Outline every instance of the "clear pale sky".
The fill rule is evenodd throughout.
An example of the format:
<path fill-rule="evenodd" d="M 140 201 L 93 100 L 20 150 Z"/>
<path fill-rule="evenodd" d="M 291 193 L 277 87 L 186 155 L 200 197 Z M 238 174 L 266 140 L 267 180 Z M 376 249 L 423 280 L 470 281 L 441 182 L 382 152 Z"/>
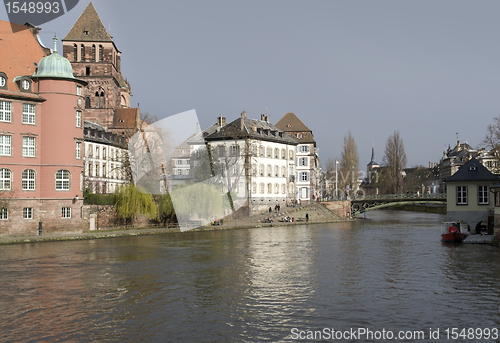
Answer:
<path fill-rule="evenodd" d="M 258 118 L 269 109 L 271 123 L 275 124 L 285 113 L 292 111 L 314 132 L 323 166 L 328 158 L 340 157 L 344 137 L 350 129 L 358 147 L 361 170 L 369 162 L 372 143 L 375 147 L 376 159 L 381 164 L 387 138 L 397 129 L 401 133 L 410 166 L 438 162 L 445 147 L 456 144 L 457 137 L 475 147 L 480 146 L 487 127 L 500 112 L 500 39 L 500 1 L 378 1 L 295 1 L 287 0 L 219 1 L 164 1 L 94 0 L 94 5 L 122 55 L 122 72 L 132 85 L 132 107 L 140 103 L 140 110 L 162 118 L 192 109 L 196 110 L 202 128 L 210 126 L 221 113 L 231 122 L 245 110 L 250 118 Z M 80 0 L 79 4 L 67 14 L 41 26 L 41 39 L 49 47 L 55 31 L 60 39 L 65 36 L 88 4 L 89 0 Z M 8 20 L 3 6 L 0 11 L 0 19 Z"/>

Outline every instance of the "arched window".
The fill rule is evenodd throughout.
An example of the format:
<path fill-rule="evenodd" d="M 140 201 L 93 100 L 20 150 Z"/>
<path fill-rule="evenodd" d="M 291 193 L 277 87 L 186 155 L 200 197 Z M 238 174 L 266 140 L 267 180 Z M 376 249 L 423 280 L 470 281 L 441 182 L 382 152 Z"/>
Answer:
<path fill-rule="evenodd" d="M 105 100 L 104 95 L 105 97 L 104 91 L 100 88 L 95 94 L 95 107 L 98 108 L 105 108 Z"/>
<path fill-rule="evenodd" d="M 272 158 L 272 149 L 273 148 L 269 147 L 267 149 L 267 158 Z"/>
<path fill-rule="evenodd" d="M 99 45 L 99 62 L 102 62 L 103 60 L 103 46 L 101 45 Z"/>
<path fill-rule="evenodd" d="M 81 45 L 80 50 L 80 61 L 85 61 L 85 47 L 82 43 Z"/>
<path fill-rule="evenodd" d="M 85 108 L 89 108 L 91 107 L 90 104 L 90 97 L 86 97 L 85 100 Z"/>
<path fill-rule="evenodd" d="M 275 152 L 274 156 L 277 160 L 278 159 L 280 155 L 279 150 L 278 148 L 275 148 Z"/>
<path fill-rule="evenodd" d="M 94 44 L 92 46 L 92 62 L 95 62 L 96 60 L 96 48 Z"/>
<path fill-rule="evenodd" d="M 35 171 L 30 169 L 27 169 L 22 172 L 22 190 L 35 190 L 35 184 L 36 176 Z"/>
<path fill-rule="evenodd" d="M 56 173 L 56 190 L 69 190 L 70 188 L 70 172 L 67 170 L 58 170 Z"/>
<path fill-rule="evenodd" d="M 76 62 L 77 62 L 77 53 L 78 51 L 77 46 L 78 45 L 74 44 L 73 51 L 74 56 L 73 61 Z"/>
<path fill-rule="evenodd" d="M 0 169 L 0 190 L 11 190 L 11 180 L 12 174 L 10 170 L 8 169 Z"/>

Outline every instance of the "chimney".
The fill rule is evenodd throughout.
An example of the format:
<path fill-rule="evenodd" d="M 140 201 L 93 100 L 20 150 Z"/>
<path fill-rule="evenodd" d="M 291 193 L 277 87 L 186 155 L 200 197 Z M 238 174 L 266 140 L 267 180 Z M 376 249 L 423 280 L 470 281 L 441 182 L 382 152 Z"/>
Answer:
<path fill-rule="evenodd" d="M 258 126 L 254 125 L 253 124 L 252 129 L 253 132 L 257 132 L 257 127 Z"/>
<path fill-rule="evenodd" d="M 221 122 L 222 116 L 218 116 L 220 117 L 217 117 L 217 124 L 220 128 L 221 125 Z"/>
<path fill-rule="evenodd" d="M 246 118 L 246 111 L 243 111 L 241 114 L 241 118 Z"/>
<path fill-rule="evenodd" d="M 266 117 L 265 114 L 261 114 L 261 121 L 266 121 Z"/>
<path fill-rule="evenodd" d="M 268 122 L 269 122 L 269 116 L 265 116 L 265 121 Z"/>
<path fill-rule="evenodd" d="M 227 118 L 223 117 L 221 119 L 221 126 L 225 126 L 226 124 L 226 119 Z"/>

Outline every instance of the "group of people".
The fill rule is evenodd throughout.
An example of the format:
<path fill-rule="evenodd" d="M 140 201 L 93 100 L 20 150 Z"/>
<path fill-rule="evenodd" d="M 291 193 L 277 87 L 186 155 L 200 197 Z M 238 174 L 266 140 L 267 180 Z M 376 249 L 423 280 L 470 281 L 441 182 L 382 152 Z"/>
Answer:
<path fill-rule="evenodd" d="M 281 212 L 280 211 L 280 205 L 278 204 L 276 204 L 274 208 L 274 211 L 277 213 Z M 269 214 L 271 214 L 273 210 L 272 207 L 269 207 Z"/>

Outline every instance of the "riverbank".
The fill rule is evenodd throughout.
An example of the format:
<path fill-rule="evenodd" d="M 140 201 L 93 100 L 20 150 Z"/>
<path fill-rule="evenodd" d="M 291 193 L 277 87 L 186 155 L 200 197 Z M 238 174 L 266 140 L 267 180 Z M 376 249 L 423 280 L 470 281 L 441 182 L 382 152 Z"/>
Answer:
<path fill-rule="evenodd" d="M 265 212 L 258 214 L 248 218 L 242 218 L 226 221 L 220 226 L 204 226 L 183 232 L 229 230 L 235 229 L 298 225 L 309 224 L 325 223 L 346 221 L 319 204 L 312 204 L 307 206 L 289 207 L 279 212 L 273 211 L 271 213 Z M 37 235 L 20 235 L 0 237 L 0 244 L 13 244 L 47 242 L 78 240 L 88 240 L 104 238 L 111 238 L 132 236 L 153 235 L 177 233 L 182 232 L 179 228 L 159 227 L 156 228 L 146 227 L 145 228 L 123 229 L 100 230 L 72 233 L 56 233 Z M 289 217 L 294 218 L 294 222 L 279 222 L 280 218 Z M 306 223 L 306 213 L 310 219 Z M 272 222 L 267 221 L 268 217 Z"/>

